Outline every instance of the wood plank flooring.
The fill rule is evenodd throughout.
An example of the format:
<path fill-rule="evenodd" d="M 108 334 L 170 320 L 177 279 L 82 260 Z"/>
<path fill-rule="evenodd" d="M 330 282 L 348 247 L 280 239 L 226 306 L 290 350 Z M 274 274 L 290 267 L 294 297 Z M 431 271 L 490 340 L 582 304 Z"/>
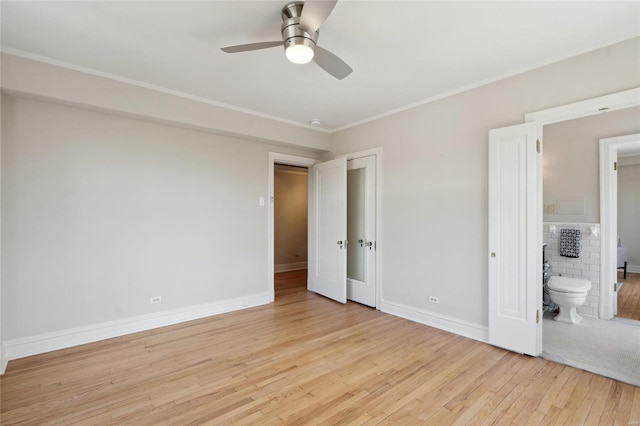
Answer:
<path fill-rule="evenodd" d="M 276 303 L 9 362 L 8 372 L 0 378 L 1 424 L 90 425 L 116 424 L 125 425 L 257 424 L 262 425 L 346 424 L 353 425 L 535 424 L 637 425 L 640 421 L 640 388 L 538 358 L 519 355 L 469 339 L 398 318 L 355 303 L 342 305 L 305 291 L 305 270 L 276 275 Z"/>
<path fill-rule="evenodd" d="M 617 317 L 631 319 L 640 321 L 640 274 L 627 272 L 627 279 L 622 279 L 623 273 L 618 274 L 619 281 L 624 283 L 622 287 L 619 289 L 618 300 L 618 312 Z"/>

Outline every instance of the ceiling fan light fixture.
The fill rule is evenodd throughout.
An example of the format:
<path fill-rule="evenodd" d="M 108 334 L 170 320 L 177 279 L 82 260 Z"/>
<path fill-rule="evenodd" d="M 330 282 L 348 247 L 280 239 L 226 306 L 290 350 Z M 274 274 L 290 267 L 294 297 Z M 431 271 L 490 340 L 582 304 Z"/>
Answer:
<path fill-rule="evenodd" d="M 286 47 L 285 51 L 287 59 L 293 63 L 298 64 L 304 64 L 308 63 L 312 60 L 314 56 L 314 52 L 313 48 L 306 43 L 299 43 L 301 44 L 293 43 L 295 44 L 290 44 Z"/>

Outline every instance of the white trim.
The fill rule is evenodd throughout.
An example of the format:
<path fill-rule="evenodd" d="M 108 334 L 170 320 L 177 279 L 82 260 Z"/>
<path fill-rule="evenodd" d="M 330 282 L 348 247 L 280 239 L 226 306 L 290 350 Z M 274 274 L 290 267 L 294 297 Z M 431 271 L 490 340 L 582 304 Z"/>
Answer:
<path fill-rule="evenodd" d="M 266 304 L 270 303 L 268 291 L 251 295 L 154 313 L 118 320 L 37 335 L 4 342 L 3 348 L 6 354 L 6 359 L 11 360 L 93 342 L 180 323 Z"/>
<path fill-rule="evenodd" d="M 617 282 L 617 261 L 616 257 L 617 237 L 617 174 L 613 168 L 613 164 L 617 159 L 617 153 L 619 149 L 627 149 L 633 147 L 640 149 L 640 134 L 634 134 L 616 137 L 601 139 L 599 149 L 600 159 L 599 163 L 601 240 L 601 252 L 600 285 L 601 290 L 599 312 L 599 318 L 608 320 L 615 316 L 617 309 L 616 296 L 611 283 Z"/>
<path fill-rule="evenodd" d="M 627 264 L 627 272 L 630 273 L 640 273 L 640 265 L 631 265 Z"/>
<path fill-rule="evenodd" d="M 383 241 L 383 228 L 382 205 L 383 194 L 382 189 L 382 170 L 383 148 L 379 147 L 336 156 L 335 158 L 345 157 L 349 160 L 370 156 L 375 156 L 376 162 L 376 205 L 375 209 L 376 233 L 376 275 L 375 279 L 376 287 L 376 308 L 380 309 L 383 292 L 382 267 L 382 257 L 384 248 Z"/>
<path fill-rule="evenodd" d="M 531 122 L 536 121 L 544 125 L 585 117 L 627 108 L 631 107 L 640 106 L 640 88 L 631 89 L 570 104 L 525 114 L 525 122 Z M 606 110 L 601 109 L 606 108 Z"/>
<path fill-rule="evenodd" d="M 128 84 L 195 101 L 210 105 L 275 121 L 324 133 L 331 134 L 331 130 L 323 128 L 313 125 L 279 117 L 245 108 L 240 107 L 216 101 L 206 98 L 136 80 L 86 67 L 81 66 L 40 55 L 4 46 L 0 46 L 0 53 L 6 53 L 15 56 L 71 70 Z"/>
<path fill-rule="evenodd" d="M 443 315 L 400 303 L 382 300 L 380 307 L 380 311 L 396 316 L 429 326 L 470 338 L 481 342 L 488 343 L 488 327 L 475 323 Z"/>
<path fill-rule="evenodd" d="M 284 264 L 280 264 L 274 265 L 274 273 L 293 271 L 305 269 L 307 269 L 307 261 L 303 261 L 305 262 L 300 262 Z"/>
<path fill-rule="evenodd" d="M 2 275 L 1 271 L 2 267 L 1 263 L 2 255 L 2 219 L 1 221 L 2 201 L 1 191 L 2 185 L 2 173 L 0 173 L 0 375 L 4 374 L 8 362 L 4 351 L 3 342 L 3 337 L 2 326 L 4 319 L 2 315 Z M 2 163 L 2 137 L 0 133 L 0 166 Z M 3 127 L 1 124 L 2 122 L 2 118 L 1 106 L 0 108 L 0 131 Z M 0 92 L 0 105 L 2 102 L 2 95 Z M 1 70 L 0 72 L 0 83 L 1 81 Z M 1 64 L 1 57 L 0 59 L 0 66 Z"/>
<path fill-rule="evenodd" d="M 268 162 L 268 225 L 267 270 L 268 275 L 267 280 L 271 303 L 275 300 L 274 275 L 275 271 L 274 260 L 274 245 L 275 241 L 274 228 L 274 206 L 273 202 L 274 196 L 274 175 L 275 163 L 305 167 L 307 168 L 321 161 L 313 158 L 290 155 L 273 152 L 269 152 Z"/>

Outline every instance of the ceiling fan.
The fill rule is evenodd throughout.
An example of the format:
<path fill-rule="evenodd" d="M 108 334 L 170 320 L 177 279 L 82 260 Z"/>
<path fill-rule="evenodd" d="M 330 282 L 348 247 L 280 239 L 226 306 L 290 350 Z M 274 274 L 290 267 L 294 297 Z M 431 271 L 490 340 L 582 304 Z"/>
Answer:
<path fill-rule="evenodd" d="M 224 47 L 220 49 L 227 53 L 235 53 L 270 48 L 283 45 L 287 57 L 292 63 L 305 64 L 312 60 L 324 70 L 341 81 L 353 71 L 351 67 L 334 54 L 316 45 L 319 33 L 319 29 L 334 8 L 338 0 L 307 0 L 306 2 L 296 1 L 286 4 L 282 9 L 281 14 L 283 21 L 281 28 L 282 41 L 269 41 Z"/>

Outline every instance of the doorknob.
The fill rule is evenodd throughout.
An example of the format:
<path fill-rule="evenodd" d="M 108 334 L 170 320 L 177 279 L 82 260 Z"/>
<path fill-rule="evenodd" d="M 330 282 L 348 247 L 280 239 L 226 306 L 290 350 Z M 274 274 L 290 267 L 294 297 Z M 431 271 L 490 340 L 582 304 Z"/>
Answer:
<path fill-rule="evenodd" d="M 342 250 L 342 248 L 346 248 L 346 247 L 348 243 L 348 241 L 346 240 L 339 240 L 341 241 L 337 241 L 337 243 L 340 247 Z"/>
<path fill-rule="evenodd" d="M 371 251 L 374 246 L 374 242 L 368 241 L 367 240 L 366 245 Z"/>

